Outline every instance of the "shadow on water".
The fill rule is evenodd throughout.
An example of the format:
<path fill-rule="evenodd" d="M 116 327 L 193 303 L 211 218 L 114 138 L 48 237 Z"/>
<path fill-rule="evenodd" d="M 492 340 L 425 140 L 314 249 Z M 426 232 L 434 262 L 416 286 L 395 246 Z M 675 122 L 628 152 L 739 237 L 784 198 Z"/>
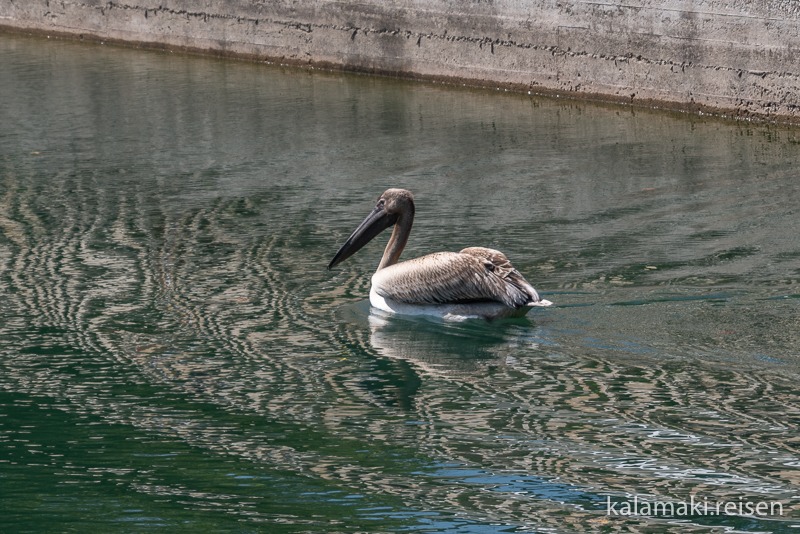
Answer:
<path fill-rule="evenodd" d="M 369 341 L 372 347 L 383 357 L 406 361 L 419 368 L 422 373 L 431 375 L 468 378 L 482 376 L 490 372 L 492 368 L 505 365 L 512 352 L 525 351 L 535 351 L 539 345 L 533 335 L 533 323 L 527 319 L 487 321 L 479 319 L 454 322 L 424 318 L 387 316 L 379 310 L 372 309 L 368 319 L 370 331 Z"/>
<path fill-rule="evenodd" d="M 482 376 L 493 368 L 504 365 L 508 358 L 513 358 L 512 354 L 522 352 L 534 358 L 540 346 L 553 343 L 545 337 L 546 331 L 536 324 L 533 311 L 527 317 L 489 321 L 482 319 L 471 319 L 456 321 L 424 316 L 407 316 L 391 314 L 371 307 L 367 300 L 343 305 L 335 314 L 337 319 L 360 329 L 368 329 L 368 348 L 382 358 L 407 362 L 412 365 L 422 374 L 441 377 L 456 376 L 464 378 Z"/>

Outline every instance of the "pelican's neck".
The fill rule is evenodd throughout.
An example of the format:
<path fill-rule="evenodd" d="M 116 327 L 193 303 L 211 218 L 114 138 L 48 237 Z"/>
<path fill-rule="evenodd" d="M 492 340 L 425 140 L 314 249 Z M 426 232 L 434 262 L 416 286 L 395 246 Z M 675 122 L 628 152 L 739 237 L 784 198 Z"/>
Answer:
<path fill-rule="evenodd" d="M 397 263 L 403 250 L 407 243 L 413 222 L 414 214 L 414 207 L 411 203 L 410 210 L 401 213 L 394 227 L 377 270 L 379 270 Z"/>

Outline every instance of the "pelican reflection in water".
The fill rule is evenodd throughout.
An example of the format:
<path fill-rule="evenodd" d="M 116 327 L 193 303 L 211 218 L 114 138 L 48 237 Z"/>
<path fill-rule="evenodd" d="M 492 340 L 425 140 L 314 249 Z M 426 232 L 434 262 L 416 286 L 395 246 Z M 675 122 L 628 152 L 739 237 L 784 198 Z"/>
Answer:
<path fill-rule="evenodd" d="M 399 314 L 426 314 L 455 319 L 471 317 L 497 318 L 523 316 L 534 306 L 548 306 L 552 303 L 540 298 L 537 292 L 513 266 L 504 254 L 496 250 L 480 247 L 470 247 L 457 252 L 439 252 L 397 263 L 408 240 L 415 212 L 414 200 L 411 191 L 393 188 L 384 192 L 371 212 L 349 237 L 327 266 L 331 269 L 355 253 L 382 231 L 395 225 L 379 265 L 372 278 L 369 303 L 376 308 Z"/>

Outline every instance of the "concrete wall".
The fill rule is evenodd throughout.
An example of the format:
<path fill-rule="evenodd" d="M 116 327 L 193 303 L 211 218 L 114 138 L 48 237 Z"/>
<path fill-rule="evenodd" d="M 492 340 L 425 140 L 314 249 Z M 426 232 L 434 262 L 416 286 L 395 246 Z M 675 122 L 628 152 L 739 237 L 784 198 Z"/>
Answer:
<path fill-rule="evenodd" d="M 6 29 L 246 57 L 270 61 L 447 80 L 540 93 L 556 93 L 680 109 L 800 122 L 800 4 L 795 0 L 411 0 L 129 0 L 121 2 L 94 0 L 0 0 L 0 25 Z"/>

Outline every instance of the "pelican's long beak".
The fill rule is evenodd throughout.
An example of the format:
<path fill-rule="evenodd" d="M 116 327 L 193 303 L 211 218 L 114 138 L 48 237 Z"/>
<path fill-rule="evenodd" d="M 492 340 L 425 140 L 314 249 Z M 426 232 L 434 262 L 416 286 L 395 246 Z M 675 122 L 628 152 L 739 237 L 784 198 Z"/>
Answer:
<path fill-rule="evenodd" d="M 342 246 L 328 265 L 329 270 L 351 256 L 384 230 L 395 224 L 398 218 L 398 214 L 390 214 L 386 212 L 383 203 L 375 207 L 372 211 L 361 223 Z"/>

